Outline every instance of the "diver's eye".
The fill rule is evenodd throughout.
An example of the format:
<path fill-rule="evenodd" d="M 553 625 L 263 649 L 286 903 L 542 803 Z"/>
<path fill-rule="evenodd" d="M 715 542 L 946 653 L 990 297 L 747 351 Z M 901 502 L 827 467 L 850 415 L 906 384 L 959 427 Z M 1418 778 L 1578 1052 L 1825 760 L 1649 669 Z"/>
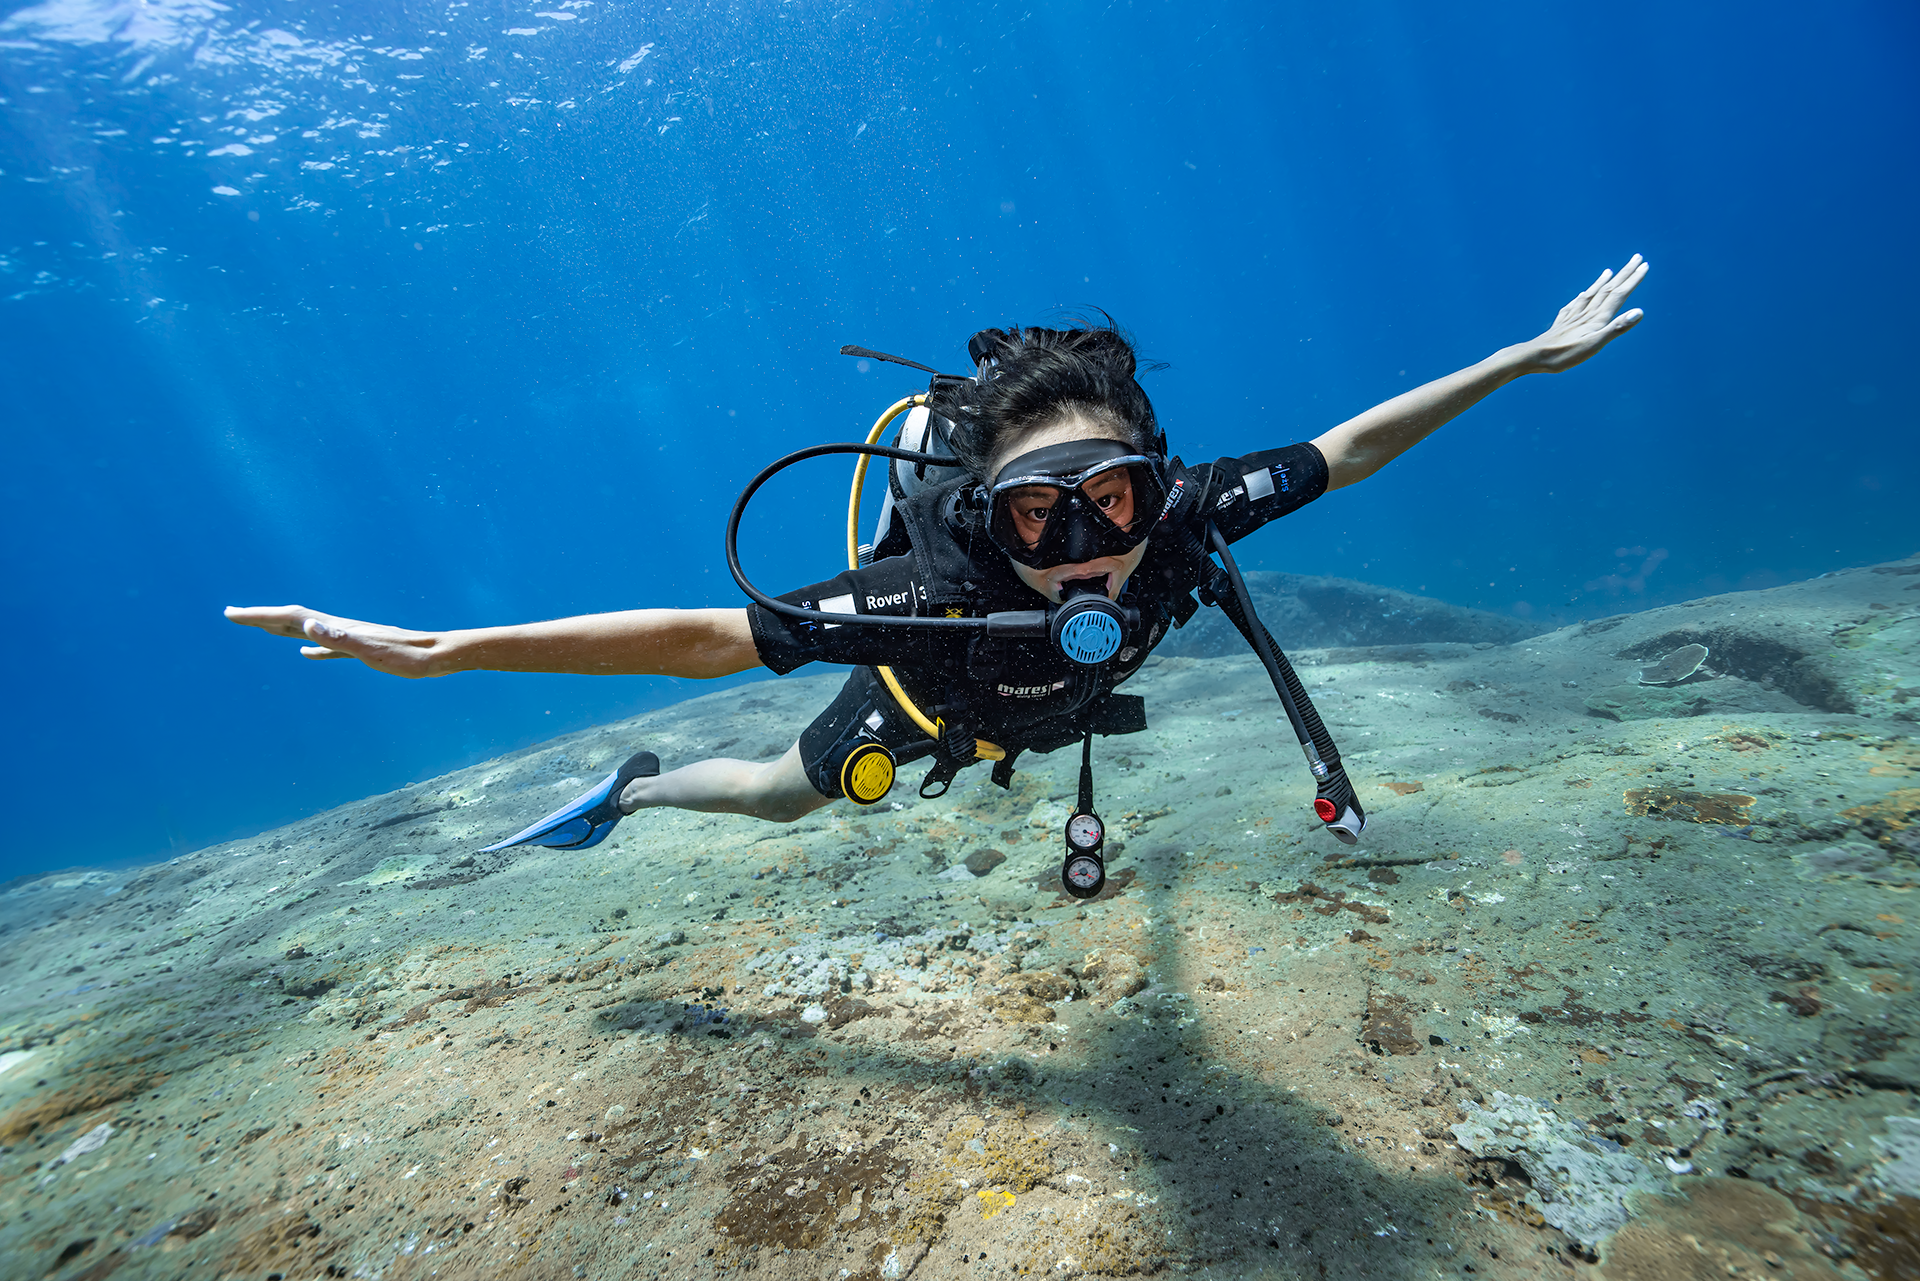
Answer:
<path fill-rule="evenodd" d="M 1110 473 L 1097 478 L 1089 484 L 1085 492 L 1086 496 L 1101 513 L 1117 524 L 1125 524 L 1132 519 L 1132 500 L 1131 485 L 1125 473 Z"/>

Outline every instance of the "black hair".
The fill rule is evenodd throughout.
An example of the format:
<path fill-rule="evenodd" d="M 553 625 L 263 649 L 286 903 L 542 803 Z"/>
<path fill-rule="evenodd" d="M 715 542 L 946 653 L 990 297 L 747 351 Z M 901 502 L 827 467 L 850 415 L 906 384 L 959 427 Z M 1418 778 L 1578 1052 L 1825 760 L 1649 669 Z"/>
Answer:
<path fill-rule="evenodd" d="M 1143 452 L 1161 454 L 1166 450 L 1150 401 L 1134 376 L 1142 369 L 1131 340 L 1105 313 L 1102 325 L 1076 321 L 1064 328 L 986 329 L 969 340 L 969 352 L 977 362 L 977 379 L 937 380 L 932 409 L 956 424 L 952 445 L 962 462 L 977 479 L 988 480 L 986 469 L 1008 438 L 1072 413 L 1086 417 Z M 1164 367 L 1149 363 L 1147 370 Z"/>

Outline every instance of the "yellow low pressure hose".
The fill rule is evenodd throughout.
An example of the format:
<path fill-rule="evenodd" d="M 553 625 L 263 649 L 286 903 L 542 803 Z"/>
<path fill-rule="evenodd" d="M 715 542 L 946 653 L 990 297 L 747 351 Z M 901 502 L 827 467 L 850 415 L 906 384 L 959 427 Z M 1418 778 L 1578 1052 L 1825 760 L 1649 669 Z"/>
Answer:
<path fill-rule="evenodd" d="M 865 477 L 872 455 L 857 455 L 847 520 L 847 551 L 850 570 L 859 568 L 859 517 Z M 885 430 L 898 415 L 911 408 L 926 403 L 925 394 L 917 394 L 897 401 L 886 409 L 876 421 L 865 440 L 868 445 L 876 444 Z"/>
<path fill-rule="evenodd" d="M 863 454 L 856 461 L 847 519 L 847 548 L 849 569 L 859 569 L 859 516 L 865 478 L 871 456 Z M 904 713 L 929 737 L 937 740 L 941 733 L 940 726 L 924 714 L 910 699 L 889 666 L 877 666 L 875 670 Z M 898 415 L 914 407 L 926 404 L 928 399 L 923 393 L 896 401 L 882 413 L 867 436 L 865 444 L 876 444 L 885 430 Z M 977 738 L 976 749 L 979 758 L 998 761 L 1006 756 L 1004 748 Z"/>

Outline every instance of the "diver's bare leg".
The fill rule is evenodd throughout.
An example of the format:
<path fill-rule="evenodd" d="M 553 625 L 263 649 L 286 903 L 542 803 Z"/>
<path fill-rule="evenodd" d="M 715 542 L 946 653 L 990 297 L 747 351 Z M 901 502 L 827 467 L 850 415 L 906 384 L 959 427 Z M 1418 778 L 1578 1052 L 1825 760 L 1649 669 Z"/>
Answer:
<path fill-rule="evenodd" d="M 661 806 L 704 812 L 735 813 L 778 822 L 791 822 L 831 802 L 816 790 L 806 776 L 797 743 L 775 762 L 762 764 L 726 758 L 704 760 L 658 776 L 632 779 L 618 798 L 621 811 L 630 814 L 639 809 Z"/>

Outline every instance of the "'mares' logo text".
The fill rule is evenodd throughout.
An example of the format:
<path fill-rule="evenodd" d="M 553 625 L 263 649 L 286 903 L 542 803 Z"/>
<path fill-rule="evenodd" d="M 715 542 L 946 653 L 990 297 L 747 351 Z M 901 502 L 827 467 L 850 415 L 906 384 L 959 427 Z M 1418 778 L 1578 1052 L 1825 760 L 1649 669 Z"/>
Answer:
<path fill-rule="evenodd" d="M 1028 698 L 1043 698 L 1065 688 L 1067 683 L 1064 679 L 1047 685 L 1015 686 L 1002 683 L 997 686 L 997 693 L 1005 697 Z"/>

